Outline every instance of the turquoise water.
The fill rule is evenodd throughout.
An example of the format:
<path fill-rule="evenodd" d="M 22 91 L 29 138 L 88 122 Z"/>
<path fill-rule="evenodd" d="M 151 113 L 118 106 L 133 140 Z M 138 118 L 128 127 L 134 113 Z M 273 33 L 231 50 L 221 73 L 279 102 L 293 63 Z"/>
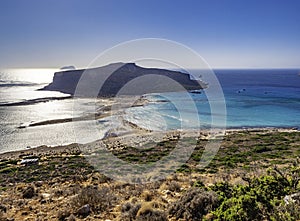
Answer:
<path fill-rule="evenodd" d="M 167 97 L 162 94 L 149 95 L 148 97 L 152 102 L 146 107 L 139 107 L 129 110 L 129 119 L 149 129 L 175 129 L 188 127 L 193 128 L 198 128 L 200 123 L 200 127 L 207 128 L 221 126 L 216 124 L 212 126 L 212 112 L 211 105 L 224 102 L 226 106 L 226 128 L 256 127 L 300 127 L 300 77 L 297 70 L 216 70 L 215 72 L 223 91 L 225 100 L 221 98 L 211 101 L 207 98 L 205 90 L 200 94 L 190 94 L 198 110 L 199 122 L 195 119 L 195 113 L 189 109 L 186 100 L 186 93 L 182 92 L 176 93 L 169 93 Z M 178 110 L 172 103 L 178 103 L 185 108 Z M 184 127 L 182 121 L 188 121 Z M 215 112 L 216 115 L 223 114 Z M 180 117 L 184 114 L 185 118 Z"/>
<path fill-rule="evenodd" d="M 275 127 L 281 126 L 284 127 L 300 127 L 300 77 L 297 70 L 262 70 L 258 71 L 231 71 L 229 76 L 227 71 L 221 71 L 217 72 L 219 80 L 220 81 L 225 95 L 227 110 L 227 127 L 239 127 L 243 126 L 258 127 L 270 126 Z"/>
<path fill-rule="evenodd" d="M 143 107 L 135 107 L 128 109 L 124 117 L 142 127 L 157 130 L 219 127 L 218 122 L 212 125 L 212 105 L 225 104 L 227 113 L 218 108 L 214 109 L 213 118 L 225 118 L 226 128 L 257 127 L 295 127 L 300 128 L 300 78 L 298 70 L 216 70 L 216 74 L 224 94 L 224 98 L 216 96 L 213 100 L 209 100 L 204 89 L 201 94 L 182 92 L 163 94 L 151 94 L 145 96 L 150 100 L 149 104 Z M 28 146 L 51 145 L 58 145 L 78 142 L 78 132 L 86 137 L 90 134 L 88 125 L 83 122 L 74 122 L 41 126 L 22 129 L 17 129 L 21 125 L 47 120 L 77 116 L 87 113 L 95 108 L 94 100 L 89 99 L 76 100 L 80 107 L 74 110 L 73 100 L 62 100 L 23 106 L 0 106 L 0 152 L 24 149 Z M 55 92 L 39 91 L 35 90 L 52 81 L 53 70 L 26 70 L 10 71 L 0 71 L 0 104 L 45 97 L 66 96 L 66 94 Z M 88 141 L 102 138 L 108 129 L 115 127 L 120 124 L 113 122 L 117 118 L 110 118 L 98 122 L 98 131 L 96 137 L 90 137 Z M 75 135 L 74 129 L 79 130 Z"/>

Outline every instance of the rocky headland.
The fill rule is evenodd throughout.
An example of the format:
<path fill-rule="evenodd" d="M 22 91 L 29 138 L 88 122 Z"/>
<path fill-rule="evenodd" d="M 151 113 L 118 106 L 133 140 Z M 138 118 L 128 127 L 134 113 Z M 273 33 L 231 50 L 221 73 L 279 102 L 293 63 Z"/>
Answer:
<path fill-rule="evenodd" d="M 197 90 L 205 88 L 207 86 L 204 82 L 197 80 L 192 80 L 189 74 L 182 73 L 182 72 L 156 68 L 147 68 L 141 67 L 133 63 L 115 63 L 104 66 L 95 68 L 75 70 L 71 70 L 56 72 L 53 79 L 53 82 L 40 90 L 44 90 L 57 91 L 77 96 L 94 97 L 113 97 L 117 95 L 139 95 L 151 93 L 155 93 L 170 92 L 186 90 Z"/>

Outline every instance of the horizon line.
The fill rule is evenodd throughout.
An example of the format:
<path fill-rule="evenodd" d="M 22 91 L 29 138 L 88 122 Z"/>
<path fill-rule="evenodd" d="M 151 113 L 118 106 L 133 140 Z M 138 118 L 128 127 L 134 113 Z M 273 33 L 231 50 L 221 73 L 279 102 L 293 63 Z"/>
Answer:
<path fill-rule="evenodd" d="M 286 69 L 284 70 L 291 69 L 289 70 L 296 69 L 300 69 L 300 66 L 290 67 L 292 66 L 284 67 L 266 67 L 268 66 L 263 67 L 259 67 L 239 66 L 230 66 L 232 67 L 224 66 L 217 66 L 215 67 L 203 68 L 185 67 L 185 69 L 190 69 L 199 70 L 203 69 L 222 70 L 268 70 L 273 70 L 271 69 L 277 70 L 281 70 Z M 63 71 L 62 67 L 66 67 L 65 66 L 57 67 L 47 67 L 43 66 L 43 67 L 38 66 L 34 67 L 30 66 L 26 67 L 19 67 L 15 66 L 17 67 L 5 67 L 1 68 L 0 66 L 0 70 L 20 69 L 56 69 L 61 70 Z M 71 65 L 75 67 L 75 70 L 87 69 L 91 68 L 95 68 L 105 66 L 107 65 L 97 66 L 86 67 L 82 66 L 76 67 L 75 65 Z M 137 64 L 137 65 L 142 67 L 149 68 L 174 69 L 174 67 L 165 67 L 145 66 Z M 121 62 L 125 64 L 128 63 L 135 63 L 133 62 Z M 115 63 L 114 61 L 113 63 L 109 63 L 111 64 Z M 179 69 L 181 68 L 176 68 Z"/>

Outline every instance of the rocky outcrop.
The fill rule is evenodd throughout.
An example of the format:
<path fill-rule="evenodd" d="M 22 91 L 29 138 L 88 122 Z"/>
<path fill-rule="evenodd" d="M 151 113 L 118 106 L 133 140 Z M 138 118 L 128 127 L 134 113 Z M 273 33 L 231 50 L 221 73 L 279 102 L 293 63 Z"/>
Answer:
<path fill-rule="evenodd" d="M 60 68 L 60 70 L 74 70 L 77 68 L 75 66 L 71 65 L 69 66 L 65 66 Z"/>
<path fill-rule="evenodd" d="M 150 93 L 154 93 L 169 92 L 187 90 L 197 90 L 205 88 L 206 84 L 200 81 L 192 80 L 190 79 L 190 75 L 177 71 L 173 71 L 155 68 L 144 68 L 132 63 L 116 63 L 96 68 L 77 70 L 72 70 L 56 72 L 52 82 L 41 90 L 46 90 L 57 91 L 78 96 L 97 97 L 111 97 L 118 94 L 127 95 L 138 95 Z"/>

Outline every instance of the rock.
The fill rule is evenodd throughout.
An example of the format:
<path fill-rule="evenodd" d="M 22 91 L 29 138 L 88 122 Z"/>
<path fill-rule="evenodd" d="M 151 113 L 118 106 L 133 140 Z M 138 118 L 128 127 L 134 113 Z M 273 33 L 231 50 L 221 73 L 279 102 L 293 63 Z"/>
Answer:
<path fill-rule="evenodd" d="M 41 187 L 42 186 L 44 182 L 42 181 L 36 181 L 35 184 L 36 187 Z"/>
<path fill-rule="evenodd" d="M 87 204 L 78 209 L 77 213 L 80 217 L 81 216 L 85 217 L 89 215 L 91 211 L 90 208 L 89 204 Z"/>
<path fill-rule="evenodd" d="M 59 69 L 61 70 L 74 70 L 77 68 L 75 66 L 71 65 L 69 66 L 64 66 Z"/>
<path fill-rule="evenodd" d="M 23 216 L 27 216 L 29 214 L 28 211 L 24 211 L 20 214 Z"/>
<path fill-rule="evenodd" d="M 0 205 L 0 211 L 4 212 L 5 214 L 7 210 L 6 206 L 2 205 Z"/>
<path fill-rule="evenodd" d="M 290 195 L 286 195 L 284 198 L 284 202 L 287 204 L 294 203 L 298 201 L 300 202 L 300 192 L 296 193 Z"/>
<path fill-rule="evenodd" d="M 50 198 L 51 196 L 52 195 L 47 193 L 43 193 L 40 195 L 44 198 L 42 199 L 46 199 L 46 200 Z"/>
<path fill-rule="evenodd" d="M 67 218 L 67 221 L 76 221 L 76 217 L 72 214 Z"/>
<path fill-rule="evenodd" d="M 34 197 L 35 193 L 35 190 L 33 186 L 30 186 L 26 188 L 23 192 L 23 198 L 25 198 L 29 199 L 33 197 Z"/>
<path fill-rule="evenodd" d="M 59 221 L 63 221 L 67 219 L 70 215 L 70 212 L 66 210 L 62 210 L 64 211 L 59 211 L 57 217 Z"/>
<path fill-rule="evenodd" d="M 40 202 L 40 204 L 44 204 L 48 202 L 44 199 L 43 198 Z"/>
<path fill-rule="evenodd" d="M 29 159 L 22 159 L 20 163 L 22 165 L 29 165 L 38 164 L 38 160 L 40 159 L 36 158 L 31 158 Z"/>
<path fill-rule="evenodd" d="M 53 82 L 48 85 L 41 90 L 59 91 L 65 93 L 74 95 L 76 92 L 76 96 L 93 97 L 97 96 L 102 97 L 111 97 L 116 96 L 123 87 L 129 82 L 136 78 L 142 79 L 136 85 L 132 86 L 132 89 L 126 88 L 126 90 L 122 91 L 122 95 L 141 95 L 151 93 L 156 93 L 182 91 L 183 89 L 190 90 L 199 90 L 207 87 L 207 84 L 199 80 L 192 80 L 189 74 L 184 73 L 177 71 L 155 68 L 147 68 L 141 67 L 133 63 L 115 63 L 104 66 L 88 69 L 59 71 L 54 74 Z M 170 84 L 170 80 L 179 83 L 181 87 L 175 86 L 178 84 Z M 86 86 L 88 88 L 81 89 L 80 85 Z M 169 78 L 169 80 L 166 85 L 166 79 Z M 81 83 L 78 88 L 79 81 Z M 83 75 L 85 80 L 82 80 Z"/>

